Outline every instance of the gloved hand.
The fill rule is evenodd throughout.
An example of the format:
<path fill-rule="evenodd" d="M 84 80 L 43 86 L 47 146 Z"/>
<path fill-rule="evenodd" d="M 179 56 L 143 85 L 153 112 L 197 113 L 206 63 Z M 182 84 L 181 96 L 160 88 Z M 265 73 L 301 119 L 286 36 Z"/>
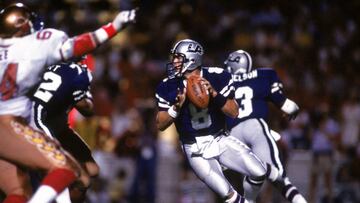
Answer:
<path fill-rule="evenodd" d="M 133 10 L 128 10 L 122 11 L 117 15 L 113 21 L 113 25 L 116 30 L 119 31 L 119 30 L 124 28 L 127 24 L 134 23 L 135 21 L 137 9 L 131 9 Z"/>
<path fill-rule="evenodd" d="M 290 114 L 284 113 L 284 117 L 288 117 L 287 118 L 289 121 L 294 120 L 295 120 L 299 112 L 299 109 L 296 110 Z"/>
<path fill-rule="evenodd" d="M 289 99 L 286 99 L 284 103 L 281 107 L 281 109 L 284 113 L 284 116 L 288 118 L 290 120 L 294 120 L 297 116 L 299 112 L 299 106 L 293 101 Z"/>

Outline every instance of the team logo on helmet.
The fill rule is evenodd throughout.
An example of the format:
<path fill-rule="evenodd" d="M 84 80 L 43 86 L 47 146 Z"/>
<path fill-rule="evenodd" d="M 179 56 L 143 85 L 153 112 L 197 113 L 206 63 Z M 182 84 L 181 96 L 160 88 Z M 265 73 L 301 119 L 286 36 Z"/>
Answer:
<path fill-rule="evenodd" d="M 187 52 L 196 53 L 202 54 L 203 52 L 203 51 L 202 47 L 197 44 L 190 44 L 189 43 Z"/>

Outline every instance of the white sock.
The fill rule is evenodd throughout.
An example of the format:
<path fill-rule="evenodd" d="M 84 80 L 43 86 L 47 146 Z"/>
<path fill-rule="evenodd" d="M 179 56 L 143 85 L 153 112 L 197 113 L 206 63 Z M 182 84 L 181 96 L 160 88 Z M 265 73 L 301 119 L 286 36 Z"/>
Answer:
<path fill-rule="evenodd" d="M 71 203 L 70 195 L 69 190 L 67 187 L 66 189 L 57 196 L 56 201 L 58 203 Z"/>
<path fill-rule="evenodd" d="M 51 187 L 46 185 L 42 185 L 36 190 L 35 194 L 32 197 L 28 203 L 51 203 L 55 198 L 57 194 L 57 192 Z"/>

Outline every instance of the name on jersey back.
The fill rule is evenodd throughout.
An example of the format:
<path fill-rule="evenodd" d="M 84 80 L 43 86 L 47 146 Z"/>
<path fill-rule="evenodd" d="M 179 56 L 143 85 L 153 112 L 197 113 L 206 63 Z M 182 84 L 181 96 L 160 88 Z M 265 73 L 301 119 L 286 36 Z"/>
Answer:
<path fill-rule="evenodd" d="M 254 70 L 248 73 L 244 73 L 240 75 L 233 75 L 233 81 L 236 82 L 240 82 L 245 80 L 254 78 L 258 77 L 258 73 L 257 70 Z"/>

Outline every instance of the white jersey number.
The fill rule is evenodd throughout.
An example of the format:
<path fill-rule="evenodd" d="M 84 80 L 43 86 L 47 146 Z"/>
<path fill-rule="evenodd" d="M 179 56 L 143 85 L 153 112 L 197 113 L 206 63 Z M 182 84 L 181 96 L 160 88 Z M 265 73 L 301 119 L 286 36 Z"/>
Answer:
<path fill-rule="evenodd" d="M 58 89 L 62 82 L 62 80 L 60 76 L 52 72 L 46 72 L 43 77 L 46 81 L 47 82 L 42 82 L 38 88 L 34 96 L 40 99 L 45 102 L 47 102 L 51 99 L 53 95 L 50 91 L 54 91 Z"/>
<path fill-rule="evenodd" d="M 242 87 L 240 87 L 236 89 L 235 94 L 235 98 L 237 101 L 241 101 L 239 103 L 239 113 L 238 118 L 242 118 L 248 116 L 252 113 L 253 109 L 252 105 L 253 91 L 250 87 L 246 86 Z"/>
<path fill-rule="evenodd" d="M 194 105 L 190 104 L 189 103 L 189 108 L 191 116 L 191 123 L 193 128 L 197 130 L 209 127 L 212 124 L 210 116 L 208 113 L 208 109 L 207 108 L 203 109 L 196 108 Z"/>

